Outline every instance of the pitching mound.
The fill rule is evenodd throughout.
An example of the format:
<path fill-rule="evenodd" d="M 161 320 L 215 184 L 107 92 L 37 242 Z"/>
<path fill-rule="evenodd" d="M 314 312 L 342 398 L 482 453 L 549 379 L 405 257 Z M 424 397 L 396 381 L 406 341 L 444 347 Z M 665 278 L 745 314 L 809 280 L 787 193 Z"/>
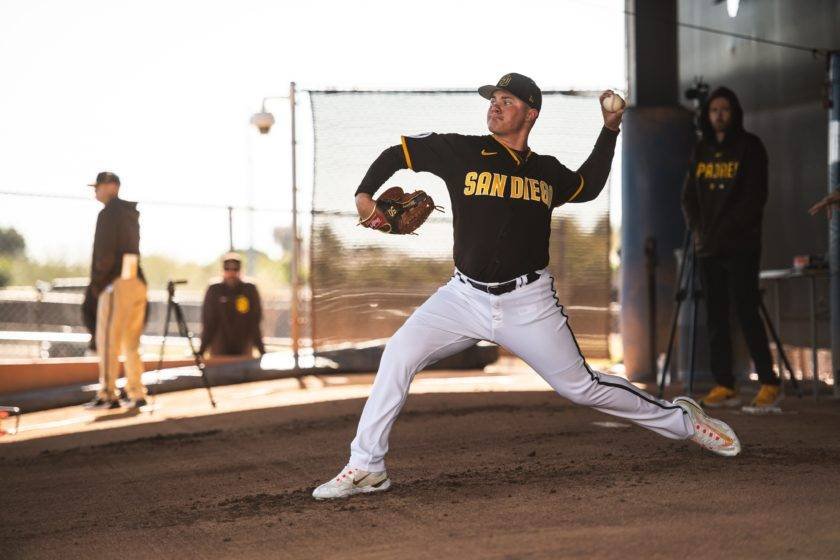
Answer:
<path fill-rule="evenodd" d="M 135 425 L 87 433 L 88 440 L 67 449 L 62 436 L 1 447 L 0 544 L 6 558 L 176 557 L 181 558 L 517 558 L 602 557 L 609 558 L 742 557 L 836 558 L 840 547 L 837 511 L 840 503 L 840 407 L 834 402 L 786 401 L 784 414 L 756 417 L 728 411 L 720 415 L 737 430 L 745 446 L 741 457 L 721 459 L 687 443 L 672 441 L 567 402 L 547 392 L 412 395 L 393 432 L 389 469 L 394 488 L 386 493 L 334 502 L 315 502 L 309 495 L 316 484 L 335 475 L 344 464 L 363 401 L 358 399 L 169 420 L 164 424 Z"/>

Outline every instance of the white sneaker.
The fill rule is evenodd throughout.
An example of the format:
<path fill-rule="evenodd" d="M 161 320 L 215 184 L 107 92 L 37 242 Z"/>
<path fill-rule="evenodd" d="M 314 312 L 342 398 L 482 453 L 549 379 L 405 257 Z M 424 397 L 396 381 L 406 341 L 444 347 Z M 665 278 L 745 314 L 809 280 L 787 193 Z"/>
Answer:
<path fill-rule="evenodd" d="M 717 454 L 730 457 L 738 455 L 741 450 L 741 444 L 733 429 L 724 422 L 710 417 L 705 413 L 698 403 L 688 397 L 681 396 L 674 399 L 673 403 L 684 409 L 688 414 L 694 427 L 695 432 L 691 440 L 703 447 Z"/>
<path fill-rule="evenodd" d="M 386 471 L 376 472 L 370 472 L 354 468 L 348 465 L 339 473 L 337 477 L 317 487 L 312 494 L 316 500 L 342 498 L 361 493 L 368 493 L 384 491 L 390 488 L 391 484 Z"/>

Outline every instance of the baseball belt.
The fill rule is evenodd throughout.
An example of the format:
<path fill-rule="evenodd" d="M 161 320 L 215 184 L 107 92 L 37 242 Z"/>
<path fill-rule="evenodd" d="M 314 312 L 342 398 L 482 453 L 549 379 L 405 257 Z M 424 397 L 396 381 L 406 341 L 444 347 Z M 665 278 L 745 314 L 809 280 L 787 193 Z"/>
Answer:
<path fill-rule="evenodd" d="M 493 284 L 484 284 L 465 277 L 461 273 L 456 273 L 460 281 L 467 284 L 480 291 L 488 293 L 492 295 L 500 295 L 511 292 L 519 287 L 527 285 L 535 281 L 540 278 L 540 274 L 536 272 L 530 272 L 525 277 L 525 281 L 519 286 L 519 277 L 509 281 Z"/>

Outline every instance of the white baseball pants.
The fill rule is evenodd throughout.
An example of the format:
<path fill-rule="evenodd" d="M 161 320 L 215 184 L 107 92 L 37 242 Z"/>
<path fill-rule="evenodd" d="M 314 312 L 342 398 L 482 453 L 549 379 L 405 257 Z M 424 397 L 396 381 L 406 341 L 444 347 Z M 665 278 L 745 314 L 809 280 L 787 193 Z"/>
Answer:
<path fill-rule="evenodd" d="M 521 286 L 511 292 L 497 296 L 478 290 L 466 282 L 466 277 L 459 272 L 417 309 L 387 343 L 370 395 L 365 405 L 351 449 L 350 466 L 369 471 L 383 471 L 391 428 L 406 400 L 413 376 L 429 364 L 465 349 L 481 340 L 497 343 L 517 355 L 543 377 L 558 394 L 576 403 L 631 421 L 671 439 L 685 439 L 693 436 L 693 427 L 682 408 L 649 395 L 622 378 L 594 371 L 589 368 L 568 325 L 566 316 L 556 297 L 552 277 L 543 269 L 539 279 L 525 286 L 523 276 L 518 280 Z"/>

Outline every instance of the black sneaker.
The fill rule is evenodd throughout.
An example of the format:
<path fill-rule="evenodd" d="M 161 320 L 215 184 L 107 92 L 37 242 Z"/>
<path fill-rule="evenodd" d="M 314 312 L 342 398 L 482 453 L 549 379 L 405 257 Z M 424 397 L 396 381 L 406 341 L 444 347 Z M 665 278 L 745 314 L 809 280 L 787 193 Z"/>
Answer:
<path fill-rule="evenodd" d="M 86 408 L 91 409 L 105 409 L 109 410 L 116 409 L 121 407 L 119 400 L 108 400 L 96 397 L 92 400 L 83 406 Z"/>
<path fill-rule="evenodd" d="M 132 409 L 139 409 L 146 406 L 148 404 L 145 398 L 141 398 L 134 400 L 128 400 L 126 403 L 127 408 Z"/>
<path fill-rule="evenodd" d="M 88 402 L 84 404 L 84 408 L 101 408 L 107 401 L 96 396 L 95 398 Z"/>

